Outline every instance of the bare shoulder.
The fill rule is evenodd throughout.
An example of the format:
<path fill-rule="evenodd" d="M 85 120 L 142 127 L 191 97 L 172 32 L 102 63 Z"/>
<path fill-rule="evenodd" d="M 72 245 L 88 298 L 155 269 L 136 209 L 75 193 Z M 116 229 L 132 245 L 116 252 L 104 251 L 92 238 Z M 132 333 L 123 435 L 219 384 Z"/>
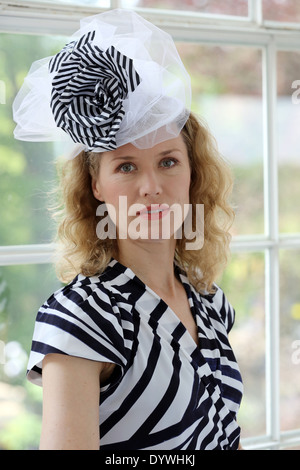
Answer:
<path fill-rule="evenodd" d="M 98 373 L 98 377 L 106 367 L 106 363 L 94 361 L 86 359 L 79 357 L 71 356 L 63 354 L 48 354 L 43 361 L 43 386 L 44 384 L 44 379 L 47 375 L 52 374 L 59 375 L 63 372 L 64 379 L 71 378 L 78 374 L 82 374 L 86 375 Z"/>

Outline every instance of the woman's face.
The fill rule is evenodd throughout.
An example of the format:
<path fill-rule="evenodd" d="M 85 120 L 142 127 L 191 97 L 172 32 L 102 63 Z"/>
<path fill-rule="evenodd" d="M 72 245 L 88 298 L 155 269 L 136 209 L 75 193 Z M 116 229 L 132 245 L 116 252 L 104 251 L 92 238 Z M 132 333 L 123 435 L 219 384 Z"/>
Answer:
<path fill-rule="evenodd" d="M 170 239 L 181 226 L 186 215 L 187 206 L 189 202 L 190 174 L 191 174 L 187 149 L 182 136 L 178 137 L 159 144 L 150 149 L 139 149 L 131 144 L 125 145 L 113 151 L 101 153 L 99 175 L 91 182 L 94 195 L 98 200 L 105 202 L 110 216 L 116 226 L 118 238 L 128 238 L 150 240 Z"/>

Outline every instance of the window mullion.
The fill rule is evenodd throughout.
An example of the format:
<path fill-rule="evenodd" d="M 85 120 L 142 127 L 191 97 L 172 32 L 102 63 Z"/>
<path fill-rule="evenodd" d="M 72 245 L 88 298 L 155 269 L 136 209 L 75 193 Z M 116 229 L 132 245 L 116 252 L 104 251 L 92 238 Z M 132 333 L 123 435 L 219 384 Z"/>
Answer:
<path fill-rule="evenodd" d="M 277 121 L 276 117 L 277 99 L 277 51 L 273 37 L 264 50 L 263 59 L 263 89 L 264 111 L 264 162 L 265 172 L 264 176 L 265 190 L 265 232 L 272 245 L 266 251 L 266 373 L 267 433 L 272 440 L 279 443 L 280 439 L 280 397 L 279 366 L 280 322 L 279 269 L 278 193 L 278 170 L 276 138 Z"/>
<path fill-rule="evenodd" d="M 261 26 L 263 22 L 262 2 L 262 0 L 248 0 L 248 13 L 250 20 L 251 21 L 258 26 Z"/>
<path fill-rule="evenodd" d="M 110 0 L 110 8 L 113 9 L 117 9 L 122 7 L 122 3 L 121 0 Z"/>
<path fill-rule="evenodd" d="M 23 245 L 13 246 L 0 246 L 0 266 L 18 265 L 25 264 L 38 264 L 51 263 L 53 262 L 54 244 L 50 243 L 50 244 Z"/>

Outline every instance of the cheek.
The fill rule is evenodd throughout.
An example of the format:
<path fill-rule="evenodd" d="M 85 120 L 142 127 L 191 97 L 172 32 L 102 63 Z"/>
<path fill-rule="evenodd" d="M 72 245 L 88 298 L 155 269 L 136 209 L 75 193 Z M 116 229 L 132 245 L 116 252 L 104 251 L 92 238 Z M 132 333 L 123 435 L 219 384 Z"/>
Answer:
<path fill-rule="evenodd" d="M 131 196 L 132 194 L 132 184 L 129 185 L 120 180 L 120 178 L 115 178 L 107 177 L 106 179 L 104 174 L 101 186 L 103 199 L 107 207 L 108 212 L 110 217 L 116 226 L 118 226 L 120 221 L 120 223 L 127 222 L 127 217 L 128 207 L 135 202 Z"/>
<path fill-rule="evenodd" d="M 99 186 L 101 195 L 106 204 L 111 204 L 115 206 L 117 205 L 119 194 L 121 194 L 120 187 L 120 186 L 117 181 L 116 181 L 108 175 L 107 176 L 104 172 L 99 179 Z"/>
<path fill-rule="evenodd" d="M 114 185 L 109 185 L 109 187 L 104 189 L 103 193 L 106 204 L 107 203 L 111 204 L 115 206 L 118 200 L 118 194 L 117 192 L 118 188 L 113 186 Z"/>
<path fill-rule="evenodd" d="M 106 201 L 114 205 L 118 213 L 121 201 L 126 200 L 128 207 L 137 202 L 138 194 L 138 185 L 135 179 L 123 177 L 119 178 L 118 177 L 106 181 L 105 186 Z M 123 205 L 121 206 L 123 211 Z"/>
<path fill-rule="evenodd" d="M 175 191 L 182 202 L 188 203 L 189 201 L 190 187 L 191 179 L 189 175 L 183 175 L 175 182 L 174 183 L 174 191 Z"/>

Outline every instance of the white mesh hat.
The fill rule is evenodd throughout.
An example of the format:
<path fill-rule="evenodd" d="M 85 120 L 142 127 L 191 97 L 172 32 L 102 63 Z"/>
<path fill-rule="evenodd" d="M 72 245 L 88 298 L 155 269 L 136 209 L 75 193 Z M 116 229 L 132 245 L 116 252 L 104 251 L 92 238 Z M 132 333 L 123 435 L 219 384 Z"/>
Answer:
<path fill-rule="evenodd" d="M 177 137 L 187 120 L 190 112 L 191 98 L 191 89 L 190 78 L 183 65 L 171 36 L 147 21 L 133 11 L 118 9 L 83 19 L 80 23 L 80 29 L 71 37 L 71 41 L 56 55 L 34 62 L 13 104 L 13 116 L 17 125 L 14 132 L 15 139 L 30 141 L 65 141 L 73 144 L 73 157 L 81 150 L 102 152 L 112 150 L 130 142 L 138 148 L 149 148 L 159 143 Z"/>

